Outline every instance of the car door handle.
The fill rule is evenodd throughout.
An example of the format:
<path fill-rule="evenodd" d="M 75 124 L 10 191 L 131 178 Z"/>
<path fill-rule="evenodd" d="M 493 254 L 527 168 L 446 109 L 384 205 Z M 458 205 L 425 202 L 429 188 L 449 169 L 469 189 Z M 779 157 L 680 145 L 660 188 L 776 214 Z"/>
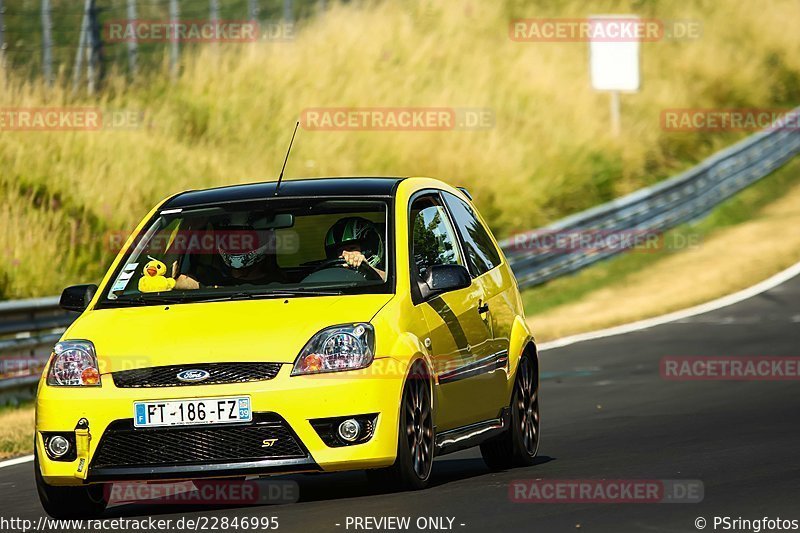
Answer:
<path fill-rule="evenodd" d="M 483 303 L 479 305 L 477 309 L 479 314 L 483 315 L 489 312 L 489 307 L 488 303 Z"/>

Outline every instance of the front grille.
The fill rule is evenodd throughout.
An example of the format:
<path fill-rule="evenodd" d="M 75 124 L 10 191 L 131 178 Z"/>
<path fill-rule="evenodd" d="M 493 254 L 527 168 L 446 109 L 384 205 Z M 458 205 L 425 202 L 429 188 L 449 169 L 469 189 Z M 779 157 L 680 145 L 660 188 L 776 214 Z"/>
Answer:
<path fill-rule="evenodd" d="M 239 383 L 269 380 L 274 378 L 278 373 L 281 367 L 281 363 L 247 362 L 249 363 L 214 363 L 153 367 L 115 372 L 112 374 L 115 385 L 120 388 L 140 388 Z M 210 375 L 207 379 L 195 382 L 187 382 L 181 381 L 176 377 L 181 371 L 196 369 L 207 371 Z"/>
<path fill-rule="evenodd" d="M 144 428 L 135 429 L 132 419 L 117 421 L 111 424 L 102 437 L 92 463 L 92 468 L 201 464 L 238 462 L 254 460 L 295 458 L 306 457 L 307 453 L 288 425 L 280 416 L 270 413 L 256 413 L 252 423 L 231 425 L 210 425 L 190 427 Z M 276 439 L 271 446 L 264 447 L 264 440 Z"/>

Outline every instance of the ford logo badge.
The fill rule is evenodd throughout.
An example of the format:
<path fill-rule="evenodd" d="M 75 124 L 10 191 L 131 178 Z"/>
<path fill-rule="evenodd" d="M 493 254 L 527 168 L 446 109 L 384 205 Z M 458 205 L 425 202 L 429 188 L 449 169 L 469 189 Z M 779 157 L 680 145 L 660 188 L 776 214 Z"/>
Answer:
<path fill-rule="evenodd" d="M 179 372 L 176 377 L 179 381 L 184 382 L 190 383 L 204 381 L 210 377 L 210 373 L 204 370 L 198 369 L 190 369 Z"/>

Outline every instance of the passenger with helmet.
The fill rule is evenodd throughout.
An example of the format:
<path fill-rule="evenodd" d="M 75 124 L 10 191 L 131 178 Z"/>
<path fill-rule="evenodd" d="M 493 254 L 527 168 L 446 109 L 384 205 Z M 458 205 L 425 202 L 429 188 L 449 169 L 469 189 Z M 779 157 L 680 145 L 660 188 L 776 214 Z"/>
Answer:
<path fill-rule="evenodd" d="M 258 241 L 254 247 L 246 248 L 231 245 L 232 240 L 220 238 L 216 248 L 222 263 L 222 272 L 216 268 L 201 267 L 191 276 L 184 274 L 177 275 L 175 288 L 179 290 L 189 290 L 204 287 L 248 285 L 257 285 L 262 286 L 278 282 L 282 283 L 286 281 L 277 263 L 275 244 L 275 232 L 269 229 L 257 230 L 252 223 L 229 221 L 218 226 L 215 231 L 229 237 L 233 235 L 247 236 L 258 235 Z M 177 271 L 177 264 L 172 268 Z"/>
<path fill-rule="evenodd" d="M 340 258 L 344 260 L 344 267 L 351 268 L 355 270 L 366 269 L 373 271 L 385 282 L 385 251 L 382 236 L 376 225 L 372 222 L 362 217 L 346 217 L 338 221 L 328 230 L 325 240 L 325 249 L 328 260 Z"/>

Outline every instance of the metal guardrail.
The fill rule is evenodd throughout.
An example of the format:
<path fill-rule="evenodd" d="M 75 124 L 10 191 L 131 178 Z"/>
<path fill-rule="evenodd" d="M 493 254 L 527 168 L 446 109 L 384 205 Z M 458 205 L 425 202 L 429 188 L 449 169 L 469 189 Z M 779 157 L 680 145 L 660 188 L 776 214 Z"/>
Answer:
<path fill-rule="evenodd" d="M 610 202 L 568 217 L 539 230 L 517 235 L 500 242 L 521 287 L 528 288 L 576 271 L 625 250 L 619 246 L 583 248 L 579 246 L 571 250 L 545 249 L 530 244 L 537 236 L 602 232 L 644 232 L 659 233 L 708 214 L 713 208 L 751 184 L 774 171 L 800 152 L 800 131 L 792 129 L 777 129 L 757 133 L 710 157 L 698 165 L 677 176 Z M 0 302 L 0 396 L 34 387 L 52 346 L 77 315 L 60 310 L 57 297 Z"/>
<path fill-rule="evenodd" d="M 575 271 L 626 250 L 610 241 L 604 246 L 603 239 L 593 240 L 591 247 L 568 249 L 538 245 L 549 236 L 572 236 L 584 234 L 636 232 L 658 234 L 684 223 L 699 219 L 725 200 L 780 167 L 800 151 L 800 132 L 795 128 L 777 128 L 757 133 L 715 154 L 689 170 L 655 185 L 558 221 L 542 229 L 516 235 L 500 243 L 518 280 L 520 287 L 529 288 Z M 800 112 L 798 107 L 791 114 Z"/>
<path fill-rule="evenodd" d="M 0 302 L 0 404 L 31 396 L 53 345 L 59 338 L 65 329 L 75 318 L 77 314 L 61 310 L 58 306 L 59 297 L 42 298 Z"/>

